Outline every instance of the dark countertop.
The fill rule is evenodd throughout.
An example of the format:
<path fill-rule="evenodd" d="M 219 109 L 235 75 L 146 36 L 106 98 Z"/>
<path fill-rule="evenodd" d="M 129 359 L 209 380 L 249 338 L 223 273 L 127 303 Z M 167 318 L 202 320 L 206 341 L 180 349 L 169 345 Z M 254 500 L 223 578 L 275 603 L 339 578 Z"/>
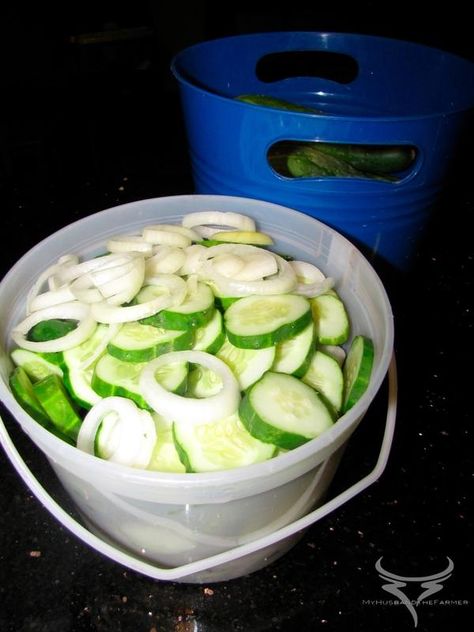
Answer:
<path fill-rule="evenodd" d="M 418 631 L 457 629 L 472 615 L 472 490 L 473 466 L 470 357 L 472 353 L 472 288 L 474 248 L 467 222 L 474 210 L 471 180 L 464 162 L 472 149 L 472 137 L 465 137 L 459 156 L 459 167 L 447 182 L 410 270 L 400 274 L 378 268 L 392 301 L 395 318 L 399 389 L 397 423 L 389 463 L 380 480 L 335 512 L 313 525 L 293 549 L 268 567 L 249 576 L 222 583 L 197 585 L 155 581 L 111 562 L 82 543 L 49 515 L 19 478 L 4 453 L 0 451 L 0 631 L 5 632 L 87 632 L 91 631 L 184 632 L 242 632 L 304 630 L 414 630 L 412 616 L 396 597 L 384 592 L 374 563 L 383 556 L 385 567 L 402 576 L 426 576 L 444 570 L 449 556 L 455 567 L 442 590 L 418 605 Z M 3 232 L 0 273 L 4 274 L 23 253 L 53 231 L 87 214 L 128 201 L 193 191 L 176 89 L 162 66 L 137 69 L 143 49 L 131 69 L 117 56 L 110 61 L 102 51 L 102 65 L 86 51 L 69 51 L 70 72 L 37 74 L 27 82 L 15 84 L 19 91 L 2 123 L 3 152 L 1 189 Z M 375 465 L 386 404 L 386 389 L 384 385 L 348 446 L 330 490 L 330 498 L 368 472 Z M 28 463 L 68 507 L 68 502 L 40 455 L 16 427 L 9 414 L 1 412 L 15 442 Z M 414 600 L 422 590 L 413 583 L 405 591 Z"/>

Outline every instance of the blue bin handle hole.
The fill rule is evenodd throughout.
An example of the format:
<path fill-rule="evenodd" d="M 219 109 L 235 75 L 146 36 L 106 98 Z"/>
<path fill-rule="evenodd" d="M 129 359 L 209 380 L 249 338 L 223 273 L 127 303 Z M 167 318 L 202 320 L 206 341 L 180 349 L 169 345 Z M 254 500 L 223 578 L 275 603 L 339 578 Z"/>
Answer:
<path fill-rule="evenodd" d="M 280 140 L 270 146 L 265 157 L 270 167 L 277 175 L 292 179 L 307 178 L 325 178 L 329 177 L 348 178 L 360 178 L 391 183 L 398 183 L 412 174 L 418 161 L 419 151 L 412 145 L 335 143 L 320 141 Z"/>
<path fill-rule="evenodd" d="M 353 57 L 347 54 L 327 51 L 319 51 L 301 50 L 270 53 L 263 56 L 257 61 L 255 71 L 257 78 L 264 83 L 274 83 L 288 78 L 309 77 L 321 78 L 343 84 L 351 83 L 357 78 L 359 71 L 358 63 Z"/>

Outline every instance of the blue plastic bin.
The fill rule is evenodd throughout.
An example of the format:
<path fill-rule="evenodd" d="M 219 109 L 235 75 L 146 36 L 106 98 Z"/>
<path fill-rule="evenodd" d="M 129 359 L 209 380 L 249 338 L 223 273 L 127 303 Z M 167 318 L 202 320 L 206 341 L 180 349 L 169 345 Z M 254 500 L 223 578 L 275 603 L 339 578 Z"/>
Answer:
<path fill-rule="evenodd" d="M 275 202 L 303 211 L 340 231 L 362 248 L 368 256 L 378 255 L 397 268 L 405 269 L 410 266 L 415 249 L 441 188 L 467 114 L 474 104 L 474 64 L 456 55 L 415 43 L 381 37 L 355 34 L 304 32 L 278 32 L 235 36 L 203 42 L 181 51 L 172 61 L 172 71 L 179 85 L 195 186 L 198 193 L 237 195 Z M 273 144 L 285 140 L 323 141 L 337 143 L 388 145 L 406 144 L 417 148 L 416 161 L 396 183 L 357 178 L 324 177 L 312 178 L 290 178 L 277 173 L 269 164 L 267 154 Z M 355 78 L 328 77 L 317 68 L 317 76 L 291 76 L 263 79 L 259 70 L 273 54 L 303 52 L 316 51 L 335 54 L 333 62 L 348 62 L 347 69 L 355 69 Z M 324 114 L 301 113 L 259 106 L 235 100 L 236 96 L 249 93 L 269 95 L 322 110 Z"/>

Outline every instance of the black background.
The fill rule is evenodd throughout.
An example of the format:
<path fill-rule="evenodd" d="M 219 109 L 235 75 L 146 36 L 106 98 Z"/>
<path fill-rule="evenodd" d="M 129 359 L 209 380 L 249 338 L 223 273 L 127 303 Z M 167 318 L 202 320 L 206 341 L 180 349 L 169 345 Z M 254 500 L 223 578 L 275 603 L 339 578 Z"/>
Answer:
<path fill-rule="evenodd" d="M 313 526 L 288 554 L 261 572 L 226 583 L 200 586 L 154 581 L 114 564 L 83 545 L 42 509 L 0 451 L 0 630 L 7 632 L 125 631 L 150 632 L 254 632 L 266 630 L 412 630 L 413 622 L 405 607 L 367 602 L 388 599 L 373 565 L 382 555 L 389 569 L 402 575 L 428 575 L 443 569 L 448 555 L 455 563 L 454 573 L 436 597 L 450 603 L 419 605 L 419 631 L 458 627 L 472 614 L 472 415 L 471 411 L 472 269 L 473 253 L 470 222 L 474 208 L 471 181 L 473 136 L 467 132 L 409 273 L 397 274 L 378 268 L 393 301 L 400 386 L 398 422 L 390 461 L 381 479 L 360 496 Z M 168 68 L 173 54 L 192 43 L 224 35 L 275 30 L 320 30 L 367 33 L 412 40 L 449 50 L 474 60 L 470 21 L 460 2 L 445 3 L 440 9 L 414 2 L 383 3 L 371 2 L 276 6 L 271 3 L 219 7 L 203 2 L 187 6 L 137 1 L 125 4 L 115 2 L 23 3 L 2 10 L 0 157 L 0 198 L 2 214 L 1 274 L 43 237 L 76 219 L 123 202 L 193 191 L 177 88 Z M 331 496 L 368 472 L 375 462 L 386 395 L 385 385 L 351 442 L 331 488 Z M 7 412 L 4 419 L 27 461 L 61 498 L 61 492 L 38 453 L 17 430 Z M 118 28 L 129 32 L 129 39 L 110 41 Z M 86 43 L 91 35 L 107 40 L 101 43 Z"/>

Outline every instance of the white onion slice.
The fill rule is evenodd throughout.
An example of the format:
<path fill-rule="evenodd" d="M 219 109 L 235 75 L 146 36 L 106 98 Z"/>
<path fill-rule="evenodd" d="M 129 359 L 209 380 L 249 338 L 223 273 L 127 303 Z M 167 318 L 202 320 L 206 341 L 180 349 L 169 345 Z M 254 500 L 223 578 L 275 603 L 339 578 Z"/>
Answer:
<path fill-rule="evenodd" d="M 29 313 L 34 310 L 31 307 L 32 302 L 40 292 L 43 285 L 47 282 L 50 291 L 55 291 L 64 285 L 62 283 L 58 283 L 55 279 L 55 275 L 63 271 L 67 267 L 78 263 L 78 258 L 74 255 L 68 255 L 60 258 L 57 263 L 50 266 L 40 274 L 27 295 L 26 304 L 26 312 Z"/>
<path fill-rule="evenodd" d="M 102 431 L 108 434 L 109 454 L 107 454 L 107 460 L 124 465 L 141 468 L 146 468 L 151 458 L 156 440 L 156 427 L 150 412 L 142 410 L 131 400 L 121 397 L 112 396 L 103 399 L 93 406 L 85 417 L 80 429 L 77 440 L 77 448 L 94 456 L 94 445 L 97 432 L 103 422 L 104 424 Z"/>
<path fill-rule="evenodd" d="M 137 255 L 126 259 L 125 261 L 115 264 L 112 262 L 97 269 L 87 273 L 94 285 L 99 288 L 104 285 L 121 277 L 130 271 L 137 265 L 137 261 L 145 261 L 144 257 L 141 255 Z"/>
<path fill-rule="evenodd" d="M 194 244 L 184 249 L 186 259 L 182 266 L 177 273 L 185 275 L 197 273 L 208 255 L 208 248 L 199 244 Z"/>
<path fill-rule="evenodd" d="M 188 236 L 168 229 L 162 225 L 151 225 L 144 228 L 142 232 L 143 238 L 146 242 L 150 243 L 151 246 L 157 244 L 175 246 L 184 248 L 192 244 L 192 239 Z"/>
<path fill-rule="evenodd" d="M 309 262 L 295 260 L 289 262 L 296 275 L 298 283 L 293 293 L 311 298 L 315 297 L 326 292 L 332 288 L 334 284 L 334 280 L 330 277 L 325 277 L 324 273 L 317 267 Z"/>
<path fill-rule="evenodd" d="M 62 268 L 56 276 L 58 282 L 62 284 L 67 283 L 83 275 L 99 269 L 105 269 L 116 266 L 119 266 L 129 262 L 138 254 L 136 253 L 112 253 L 105 255 L 89 259 L 75 265 L 69 265 Z"/>
<path fill-rule="evenodd" d="M 201 211 L 199 212 L 189 213 L 184 216 L 182 220 L 182 226 L 189 228 L 193 228 L 197 226 L 206 225 L 212 225 L 226 227 L 231 227 L 245 231 L 256 231 L 256 225 L 253 219 L 243 214 L 233 212 L 213 211 Z"/>
<path fill-rule="evenodd" d="M 143 283 L 145 274 L 145 260 L 143 256 L 134 256 L 112 267 L 110 261 L 100 269 L 83 274 L 71 282 L 70 287 L 76 299 L 88 303 L 97 303 L 105 299 L 109 304 L 120 305 L 130 301 L 140 289 Z"/>
<path fill-rule="evenodd" d="M 56 305 L 72 301 L 74 301 L 76 297 L 69 286 L 63 286 L 63 287 L 53 290 L 46 291 L 31 298 L 27 304 L 27 314 Z"/>
<path fill-rule="evenodd" d="M 173 224 L 159 224 L 145 227 L 142 232 L 142 235 L 150 229 L 155 230 L 166 231 L 179 234 L 188 238 L 191 242 L 200 240 L 200 235 L 192 229 L 187 227 L 182 226 Z"/>
<path fill-rule="evenodd" d="M 135 235 L 119 235 L 112 238 L 107 241 L 107 249 L 112 253 L 118 253 L 131 252 L 140 253 L 146 256 L 151 256 L 152 252 L 152 245 L 141 236 Z"/>
<path fill-rule="evenodd" d="M 245 281 L 226 277 L 214 270 L 212 258 L 218 255 L 228 253 L 236 253 L 244 257 L 250 254 L 262 254 L 261 249 L 255 246 L 243 244 L 220 244 L 207 249 L 206 259 L 197 273 L 201 280 L 208 281 L 214 285 L 221 296 L 227 296 L 240 297 L 255 294 L 267 295 L 284 293 L 293 291 L 297 284 L 296 274 L 287 261 L 275 253 L 268 251 L 269 256 L 273 257 L 277 266 L 277 274 L 253 281 Z"/>
<path fill-rule="evenodd" d="M 143 284 L 145 276 L 145 259 L 142 257 L 137 257 L 134 261 L 132 266 L 125 271 L 121 277 L 109 280 L 109 281 L 100 285 L 99 290 L 109 303 L 115 305 L 120 305 L 129 302 L 139 291 Z"/>
<path fill-rule="evenodd" d="M 89 304 L 102 301 L 103 297 L 99 289 L 95 287 L 89 274 L 85 274 L 73 280 L 69 285 L 69 287 L 76 300 Z"/>
<path fill-rule="evenodd" d="M 262 251 L 262 253 L 250 254 L 245 259 L 245 264 L 233 277 L 235 280 L 250 281 L 272 276 L 278 273 L 278 265 L 276 259 L 266 251 Z"/>
<path fill-rule="evenodd" d="M 86 340 L 94 331 L 97 325 L 96 321 L 91 314 L 90 306 L 79 302 L 74 301 L 53 306 L 34 312 L 28 316 L 12 330 L 11 335 L 12 339 L 19 347 L 33 351 L 40 352 L 49 352 L 62 351 L 73 348 Z M 31 328 L 38 323 L 50 319 L 70 319 L 79 321 L 77 327 L 63 336 L 53 340 L 38 342 L 27 340 L 26 336 Z"/>
<path fill-rule="evenodd" d="M 162 273 L 171 274 L 177 273 L 184 264 L 186 260 L 186 254 L 184 249 L 175 246 L 159 245 L 154 248 L 154 254 L 146 260 L 145 276 L 151 276 Z"/>
<path fill-rule="evenodd" d="M 227 277 L 235 277 L 242 269 L 245 265 L 245 260 L 237 255 L 233 254 L 223 254 L 217 256 L 213 258 L 213 269 L 220 274 Z"/>
<path fill-rule="evenodd" d="M 166 353 L 148 363 L 144 368 L 140 376 L 139 383 L 140 389 L 145 400 L 155 411 L 170 420 L 191 423 L 211 422 L 216 421 L 236 412 L 240 401 L 240 391 L 238 382 L 231 370 L 222 360 L 206 352 L 189 350 Z M 175 362 L 188 362 L 204 366 L 217 374 L 222 380 L 223 386 L 219 392 L 206 398 L 198 399 L 181 396 L 168 391 L 155 380 L 155 371 L 164 365 Z"/>
<path fill-rule="evenodd" d="M 228 232 L 236 230 L 234 227 L 222 227 L 224 226 L 213 227 L 205 225 L 198 225 L 193 227 L 193 230 L 198 234 L 200 238 L 205 239 L 212 239 L 215 234 L 221 232 Z"/>
<path fill-rule="evenodd" d="M 112 305 L 105 301 L 92 304 L 91 309 L 93 317 L 99 322 L 106 323 L 123 323 L 141 319 L 153 315 L 161 310 L 181 304 L 186 294 L 186 282 L 180 277 L 176 275 L 158 275 L 147 281 L 147 284 L 154 284 L 163 288 L 164 292 L 158 296 L 146 302 L 127 306 L 120 306 Z"/>

